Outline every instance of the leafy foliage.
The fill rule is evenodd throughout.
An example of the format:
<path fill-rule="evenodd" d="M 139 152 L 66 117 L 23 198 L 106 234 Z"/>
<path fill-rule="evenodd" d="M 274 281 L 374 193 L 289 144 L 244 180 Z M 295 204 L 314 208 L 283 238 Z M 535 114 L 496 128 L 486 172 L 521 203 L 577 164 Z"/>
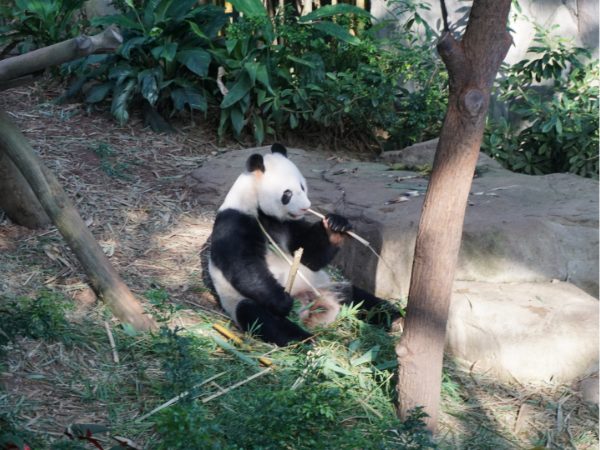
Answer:
<path fill-rule="evenodd" d="M 15 47 L 19 53 L 25 53 L 40 47 L 47 46 L 78 35 L 87 25 L 87 21 L 81 18 L 78 14 L 86 0 L 16 0 L 7 2 L 3 1 L 0 5 L 0 17 L 12 18 L 11 22 L 7 25 L 0 27 L 0 47 L 6 46 L 1 53 L 6 54 Z"/>
<path fill-rule="evenodd" d="M 61 295 L 55 292 L 45 290 L 40 292 L 37 298 L 20 297 L 15 299 L 11 298 L 1 298 L 0 309 L 0 346 L 5 345 L 19 336 L 26 336 L 34 339 L 57 340 L 68 342 L 70 325 L 65 316 L 66 312 L 72 308 L 72 304 Z"/>
<path fill-rule="evenodd" d="M 167 117 L 187 109 L 205 112 L 207 108 L 207 93 L 202 80 L 208 76 L 212 56 L 205 49 L 212 46 L 227 19 L 222 9 L 212 5 L 199 5 L 193 0 L 178 1 L 168 0 L 144 0 L 134 5 L 133 1 L 125 2 L 123 13 L 94 19 L 92 23 L 98 26 L 117 24 L 123 32 L 124 40 L 116 55 L 94 55 L 67 65 L 65 69 L 65 75 L 76 74 L 76 79 L 68 91 L 67 97 L 81 92 L 88 81 L 95 80 L 93 86 L 85 91 L 85 102 L 94 105 L 112 96 L 111 112 L 121 125 L 129 119 L 131 105 L 143 102 Z"/>
<path fill-rule="evenodd" d="M 284 129 L 317 126 L 341 135 L 349 132 L 365 133 L 373 139 L 381 132 L 393 135 L 389 145 L 406 145 L 434 135 L 439 127 L 445 107 L 446 78 L 433 52 L 433 34 L 429 34 L 424 42 L 410 29 L 417 22 L 412 15 L 401 32 L 387 39 L 377 38 L 378 28 L 369 28 L 370 17 L 362 10 L 346 4 L 321 7 L 309 15 L 296 19 L 290 14 L 272 21 L 263 16 L 240 20 L 227 28 L 226 50 L 220 49 L 214 58 L 225 68 L 228 92 L 221 104 L 220 135 L 230 128 L 237 136 L 246 128 L 251 128 L 256 140 L 260 143 L 266 134 L 274 134 Z M 356 30 L 355 35 L 347 33 L 350 27 Z"/>
<path fill-rule="evenodd" d="M 533 46 L 528 49 L 530 56 L 505 70 L 505 76 L 496 86 L 501 98 L 508 103 L 511 116 L 511 121 L 502 118 L 488 123 L 488 127 L 482 148 L 509 169 L 530 174 L 541 174 L 557 172 L 570 172 L 587 177 L 598 178 L 598 158 L 599 136 L 598 130 L 599 100 L 599 72 L 597 60 L 589 61 L 589 52 L 583 48 L 575 47 L 566 39 L 552 35 L 556 28 L 547 31 L 538 26 Z"/>

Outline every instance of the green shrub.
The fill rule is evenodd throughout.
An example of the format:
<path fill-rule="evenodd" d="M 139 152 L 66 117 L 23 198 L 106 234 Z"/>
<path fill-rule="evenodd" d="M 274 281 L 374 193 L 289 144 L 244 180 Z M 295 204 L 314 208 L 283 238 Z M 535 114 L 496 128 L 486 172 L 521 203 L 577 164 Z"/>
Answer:
<path fill-rule="evenodd" d="M 447 78 L 434 52 L 434 33 L 427 33 L 425 39 L 419 38 L 413 27 L 425 23 L 416 12 L 408 16 L 401 31 L 387 39 L 377 38 L 379 27 L 369 27 L 370 17 L 363 11 L 348 5 L 340 4 L 321 8 L 306 16 L 297 19 L 288 14 L 284 22 L 279 18 L 272 22 L 263 14 L 240 20 L 226 28 L 226 48 L 214 57 L 225 69 L 228 92 L 221 104 L 221 120 L 219 130 L 221 136 L 229 127 L 237 136 L 247 127 L 252 129 L 255 139 L 260 142 L 264 136 L 288 129 L 317 126 L 330 134 L 345 135 L 352 132 L 374 139 L 380 134 L 389 135 L 388 147 L 404 146 L 436 135 L 442 122 L 446 101 Z M 356 36 L 350 35 L 346 30 L 351 22 L 357 31 Z M 413 2 L 399 1 L 404 6 Z"/>
<path fill-rule="evenodd" d="M 5 47 L 0 55 L 6 54 L 14 48 L 20 53 L 25 53 L 34 49 L 50 45 L 64 40 L 79 35 L 88 24 L 79 13 L 86 0 L 14 0 L 0 3 L 0 17 L 12 18 L 8 24 L 0 27 L 0 48 Z"/>
<path fill-rule="evenodd" d="M 70 331 L 72 327 L 64 315 L 74 306 L 60 294 L 47 290 L 42 290 L 36 298 L 21 297 L 14 299 L 0 297 L 0 345 L 4 345 L 11 341 L 18 336 L 24 336 L 36 339 L 69 341 L 71 335 Z"/>
<path fill-rule="evenodd" d="M 599 108 L 598 97 L 599 93 L 598 84 L 599 75 L 598 60 L 589 61 L 589 51 L 573 46 L 567 39 L 553 36 L 556 26 L 549 31 L 538 27 L 534 40 L 535 44 L 528 49 L 529 57 L 506 69 L 504 78 L 500 79 L 496 87 L 500 99 L 509 105 L 510 121 L 503 118 L 489 121 L 482 149 L 509 169 L 530 174 L 542 174 L 558 172 L 571 172 L 585 177 L 598 178 L 598 149 L 599 145 L 598 122 Z"/>
<path fill-rule="evenodd" d="M 169 117 L 186 109 L 206 112 L 208 94 L 202 81 L 208 76 L 211 56 L 207 49 L 212 46 L 227 19 L 222 9 L 212 5 L 197 6 L 197 0 L 170 1 L 143 0 L 135 4 L 129 0 L 122 5 L 125 10 L 120 14 L 96 18 L 92 21 L 93 25 L 117 25 L 122 30 L 124 41 L 116 53 L 111 55 L 93 55 L 66 66 L 64 74 L 77 76 L 66 95 L 70 96 L 79 93 L 89 80 L 96 80 L 95 84 L 85 92 L 85 103 L 96 104 L 112 96 L 111 112 L 122 125 L 128 120 L 131 105 L 144 103 L 163 116 Z"/>

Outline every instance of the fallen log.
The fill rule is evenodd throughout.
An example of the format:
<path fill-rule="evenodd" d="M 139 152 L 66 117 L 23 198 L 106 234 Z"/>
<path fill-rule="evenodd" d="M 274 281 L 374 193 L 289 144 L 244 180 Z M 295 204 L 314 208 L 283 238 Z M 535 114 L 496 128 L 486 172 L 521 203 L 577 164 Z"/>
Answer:
<path fill-rule="evenodd" d="M 5 113 L 0 112 L 0 152 L 9 158 L 26 180 L 48 216 L 62 235 L 82 265 L 96 294 L 103 300 L 117 318 L 139 330 L 147 330 L 156 328 L 156 324 L 150 316 L 145 314 L 142 306 L 116 272 L 53 174 L 45 167 L 28 142 Z"/>

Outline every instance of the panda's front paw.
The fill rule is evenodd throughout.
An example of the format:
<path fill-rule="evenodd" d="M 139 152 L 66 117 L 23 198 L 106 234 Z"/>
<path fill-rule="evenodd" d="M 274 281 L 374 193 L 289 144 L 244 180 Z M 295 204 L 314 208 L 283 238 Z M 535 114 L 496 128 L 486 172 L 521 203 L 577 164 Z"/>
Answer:
<path fill-rule="evenodd" d="M 330 231 L 337 233 L 343 233 L 352 230 L 352 226 L 348 219 L 340 215 L 332 213 L 330 213 L 325 216 L 325 220 L 326 226 Z"/>
<path fill-rule="evenodd" d="M 282 317 L 286 317 L 291 311 L 293 306 L 293 299 L 288 293 L 284 292 L 283 296 L 271 306 L 273 313 L 277 315 Z"/>

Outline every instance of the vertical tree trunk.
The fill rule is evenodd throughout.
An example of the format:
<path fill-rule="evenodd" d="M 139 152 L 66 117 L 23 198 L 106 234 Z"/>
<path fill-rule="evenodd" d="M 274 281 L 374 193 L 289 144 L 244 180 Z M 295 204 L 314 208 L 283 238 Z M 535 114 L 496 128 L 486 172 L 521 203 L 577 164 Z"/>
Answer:
<path fill-rule="evenodd" d="M 137 330 L 148 330 L 157 326 L 151 317 L 145 314 L 142 306 L 118 275 L 56 179 L 42 164 L 25 138 L 11 122 L 5 114 L 0 113 L 0 152 L 11 160 L 26 180 L 47 214 L 58 229 L 82 265 L 94 290 L 120 320 L 132 324 Z"/>
<path fill-rule="evenodd" d="M 435 431 L 438 417 L 445 333 L 452 288 L 461 240 L 464 217 L 469 193 L 482 139 L 492 84 L 502 61 L 509 49 L 512 39 L 506 29 L 511 0 L 474 0 L 464 38 L 459 42 L 446 30 L 438 42 L 438 51 L 448 70 L 450 87 L 448 107 L 436 153 L 428 189 L 425 198 L 417 236 L 404 332 L 396 347 L 399 366 L 398 394 L 399 398 L 398 415 L 405 419 L 409 410 L 422 405 L 428 415 L 427 424 L 430 430 Z"/>

